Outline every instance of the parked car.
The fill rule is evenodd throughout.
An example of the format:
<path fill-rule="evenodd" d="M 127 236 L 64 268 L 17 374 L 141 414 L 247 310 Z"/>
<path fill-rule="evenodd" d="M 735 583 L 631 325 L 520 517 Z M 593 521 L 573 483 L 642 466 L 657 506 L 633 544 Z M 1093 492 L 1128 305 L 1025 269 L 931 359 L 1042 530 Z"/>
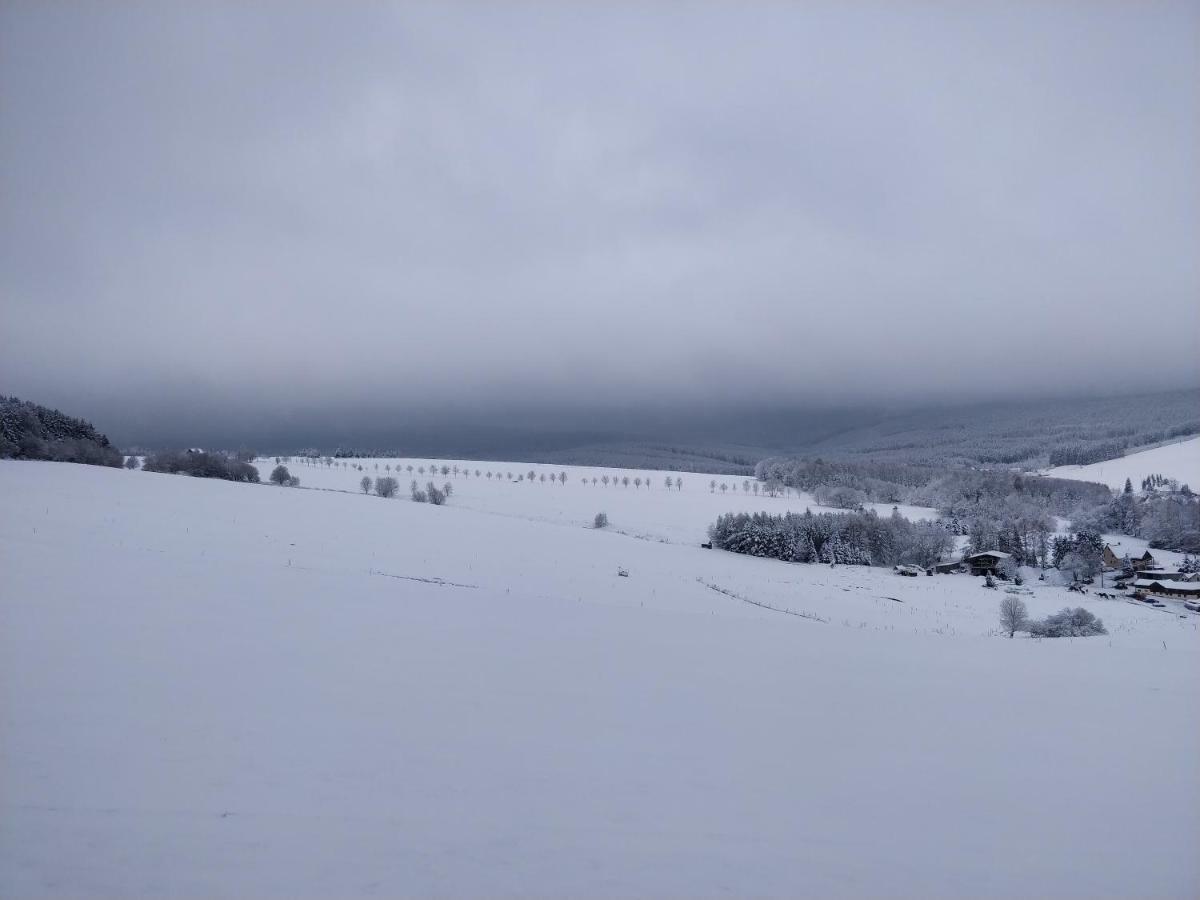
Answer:
<path fill-rule="evenodd" d="M 919 566 L 904 564 L 894 566 L 894 572 L 899 575 L 911 577 L 916 577 L 922 575 L 922 570 Z"/>

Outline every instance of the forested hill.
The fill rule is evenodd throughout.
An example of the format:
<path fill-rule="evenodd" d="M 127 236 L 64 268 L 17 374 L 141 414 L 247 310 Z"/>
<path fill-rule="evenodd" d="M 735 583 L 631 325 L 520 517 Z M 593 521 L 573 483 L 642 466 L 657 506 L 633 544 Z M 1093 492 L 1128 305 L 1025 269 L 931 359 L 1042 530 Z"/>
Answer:
<path fill-rule="evenodd" d="M 111 445 L 108 438 L 87 421 L 67 415 L 58 410 L 13 397 L 0 396 L 0 458 L 34 459 L 85 463 L 95 465 L 120 466 L 123 460 L 122 454 Z"/>
<path fill-rule="evenodd" d="M 791 451 L 808 459 L 853 459 L 941 465 L 1000 465 L 1031 469 L 1064 464 L 1083 464 L 1121 457 L 1126 451 L 1200 433 L 1200 393 L 1193 390 L 1125 397 L 978 404 L 949 408 L 928 409 L 887 416 L 872 425 L 852 429 Z"/>

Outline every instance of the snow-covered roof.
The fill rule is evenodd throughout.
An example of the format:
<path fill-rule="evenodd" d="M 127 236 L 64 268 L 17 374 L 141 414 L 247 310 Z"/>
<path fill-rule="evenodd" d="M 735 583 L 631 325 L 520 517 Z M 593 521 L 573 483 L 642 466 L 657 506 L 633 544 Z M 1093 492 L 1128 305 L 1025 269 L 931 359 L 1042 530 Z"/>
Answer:
<path fill-rule="evenodd" d="M 985 556 L 1005 559 L 1006 558 L 1011 558 L 1011 554 L 1001 551 L 985 551 L 974 554 L 966 558 L 969 560 Z"/>
<path fill-rule="evenodd" d="M 1137 579 L 1134 583 L 1135 588 L 1155 589 L 1160 592 L 1169 593 L 1173 592 L 1190 593 L 1200 592 L 1200 585 L 1193 581 L 1178 581 L 1151 579 Z"/>

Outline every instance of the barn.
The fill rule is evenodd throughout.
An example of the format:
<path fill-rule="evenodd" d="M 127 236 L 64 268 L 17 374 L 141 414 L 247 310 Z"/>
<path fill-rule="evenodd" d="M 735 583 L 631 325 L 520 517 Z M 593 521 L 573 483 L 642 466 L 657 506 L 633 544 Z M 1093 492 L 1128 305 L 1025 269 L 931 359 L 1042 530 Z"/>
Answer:
<path fill-rule="evenodd" d="M 984 551 L 966 557 L 965 561 L 970 568 L 971 574 L 979 576 L 991 574 L 996 576 L 1004 562 L 1011 559 L 1011 555 L 1001 551 Z"/>

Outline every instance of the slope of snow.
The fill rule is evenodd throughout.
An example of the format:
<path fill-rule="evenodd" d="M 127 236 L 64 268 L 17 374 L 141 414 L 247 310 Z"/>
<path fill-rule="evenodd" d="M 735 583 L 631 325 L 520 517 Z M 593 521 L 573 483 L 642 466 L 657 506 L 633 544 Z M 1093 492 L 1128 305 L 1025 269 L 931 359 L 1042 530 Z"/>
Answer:
<path fill-rule="evenodd" d="M 1038 586 L 1026 600 L 1037 615 L 1080 601 L 1105 618 L 1110 637 L 1070 641 L 1009 640 L 993 635 L 999 596 L 968 576 L 904 579 L 883 571 L 782 564 L 581 527 L 574 512 L 547 514 L 542 485 L 514 487 L 502 515 L 484 510 L 484 484 L 458 483 L 450 506 L 45 463 L 0 462 L 0 896 L 196 897 L 299 896 L 1194 896 L 1199 884 L 1200 618 Z M 786 615 L 742 602 L 736 595 L 810 616 Z M 664 501 L 637 514 L 677 514 Z"/>
<path fill-rule="evenodd" d="M 1136 491 L 1144 478 L 1152 474 L 1157 474 L 1176 479 L 1182 484 L 1189 484 L 1194 488 L 1200 484 L 1200 436 L 1183 441 L 1129 454 L 1120 458 L 1081 466 L 1073 465 L 1045 469 L 1044 474 L 1056 477 L 1096 482 L 1118 489 L 1123 487 L 1126 479 L 1130 479 Z"/>
<path fill-rule="evenodd" d="M 706 529 L 721 513 L 736 512 L 840 511 L 820 506 L 811 495 L 792 491 L 776 497 L 753 493 L 754 478 L 693 473 L 544 465 L 527 463 L 413 459 L 362 459 L 337 461 L 335 466 L 288 463 L 290 473 L 300 477 L 302 487 L 358 492 L 362 477 L 395 476 L 400 483 L 401 494 L 407 498 L 412 479 L 422 487 L 431 480 L 439 486 L 449 481 L 455 492 L 454 505 L 482 512 L 573 525 L 591 524 L 597 512 L 606 511 L 614 530 L 664 542 L 697 543 L 706 540 Z M 899 513 L 913 520 L 937 518 L 937 510 L 900 504 Z M 472 474 L 429 475 L 430 465 L 466 468 Z M 273 457 L 254 461 L 265 481 L 275 465 Z M 665 488 L 665 478 L 683 478 L 683 489 Z M 891 515 L 892 504 L 871 504 L 882 515 Z M 591 484 L 590 478 L 610 477 L 609 486 Z M 630 486 L 611 483 L 612 478 L 630 477 Z M 565 483 L 550 482 L 551 475 L 568 474 Z M 517 476 L 534 472 L 535 480 L 516 481 Z M 644 486 L 635 487 L 632 479 L 641 478 Z M 363 465 L 364 471 L 341 466 Z"/>

